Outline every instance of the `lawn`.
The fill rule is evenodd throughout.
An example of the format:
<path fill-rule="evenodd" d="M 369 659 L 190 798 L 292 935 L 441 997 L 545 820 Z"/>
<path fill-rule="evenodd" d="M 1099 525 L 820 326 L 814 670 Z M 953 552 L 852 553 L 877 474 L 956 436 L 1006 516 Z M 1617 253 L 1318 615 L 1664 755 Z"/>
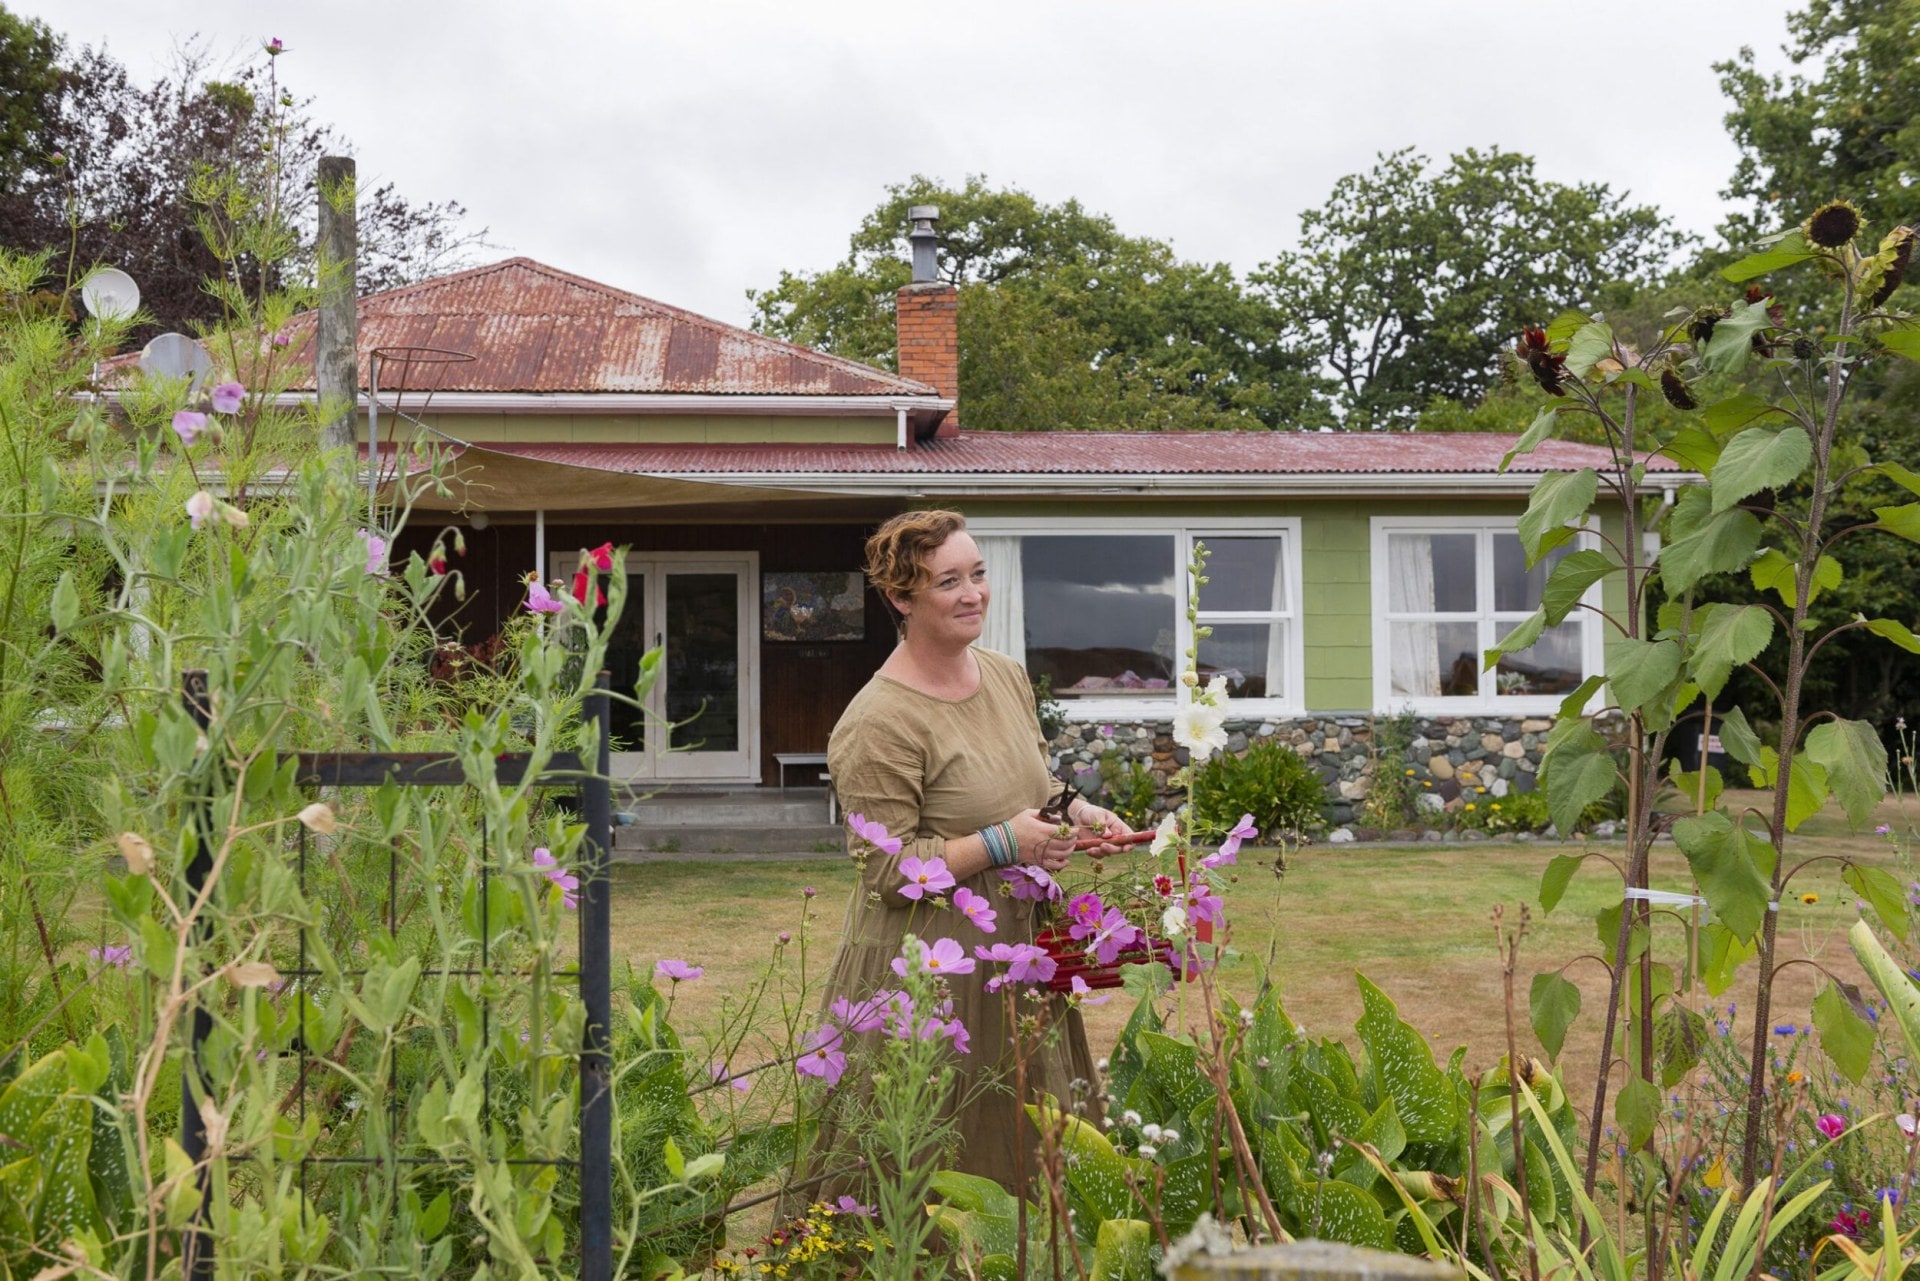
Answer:
<path fill-rule="evenodd" d="M 1541 1053 L 1526 1026 L 1525 995 L 1532 973 L 1566 964 L 1597 946 L 1593 915 L 1621 892 L 1613 868 L 1590 859 L 1552 914 L 1538 911 L 1539 876 L 1552 855 L 1585 849 L 1617 860 L 1623 849 L 1618 841 L 1341 846 L 1315 845 L 1290 856 L 1284 876 L 1272 873 L 1272 851 L 1243 851 L 1236 881 L 1223 888 L 1236 956 L 1223 968 L 1227 990 L 1246 993 L 1269 952 L 1291 1016 L 1316 1035 L 1349 1036 L 1359 1010 L 1356 971 L 1384 989 L 1442 1054 L 1465 1044 L 1469 1070 L 1490 1067 L 1504 1052 L 1503 1004 L 1491 913 L 1502 904 L 1510 927 L 1531 904 L 1517 987 L 1523 1052 Z M 732 862 L 625 864 L 615 869 L 614 954 L 647 972 L 659 957 L 679 957 L 706 967 L 703 981 L 679 985 L 673 1022 L 697 1037 L 766 970 L 780 931 L 799 935 L 803 906 L 809 913 L 807 970 L 816 985 L 828 964 L 854 878 L 851 864 L 836 859 Z M 1835 863 L 1817 863 L 1794 879 L 1782 917 L 1782 958 L 1805 956 L 1859 981 L 1844 934 L 1859 913 Z M 1851 832 L 1843 816 L 1833 809 L 1809 821 L 1789 843 L 1789 860 L 1846 853 L 1873 860 L 1907 881 L 1913 878 L 1890 837 Z M 1574 1086 L 1590 1080 L 1604 1012 L 1605 970 L 1591 960 L 1566 970 L 1583 991 L 1584 1006 L 1562 1059 Z M 1820 979 L 1815 967 L 1796 964 L 1783 973 L 1775 1001 L 1780 1019 L 1803 1019 Z M 1125 994 L 1087 1014 L 1096 1053 L 1109 1046 L 1129 1012 Z M 1669 842 L 1656 851 L 1654 885 L 1674 891 L 1692 888 L 1685 861 Z M 1875 820 L 1911 834 L 1920 822 L 1920 811 L 1890 799 Z M 1678 962 L 1683 936 L 1674 923 L 1656 932 L 1656 956 Z M 1759 794 L 1729 794 L 1737 804 L 1761 804 Z M 1801 893 L 1818 894 L 1817 904 L 1802 904 Z M 797 963 L 797 943 L 784 950 Z"/>

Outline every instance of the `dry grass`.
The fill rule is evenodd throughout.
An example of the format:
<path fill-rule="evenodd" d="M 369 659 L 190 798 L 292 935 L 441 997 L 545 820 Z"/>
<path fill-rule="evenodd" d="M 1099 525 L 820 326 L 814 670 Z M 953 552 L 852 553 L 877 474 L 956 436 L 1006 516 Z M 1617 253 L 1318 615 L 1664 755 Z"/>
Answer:
<path fill-rule="evenodd" d="M 1488 1067 L 1504 1053 L 1503 1001 L 1490 913 L 1504 903 L 1511 924 L 1523 903 L 1533 904 L 1519 978 L 1521 1043 L 1526 1052 L 1540 1053 L 1526 1025 L 1525 992 L 1532 973 L 1562 966 L 1583 991 L 1584 1007 L 1561 1060 L 1576 1090 L 1592 1077 L 1606 992 L 1604 968 L 1575 958 L 1596 952 L 1595 912 L 1619 896 L 1619 879 L 1600 858 L 1619 859 L 1619 842 L 1588 843 L 1594 854 L 1554 913 L 1542 915 L 1537 907 L 1539 877 L 1552 855 L 1580 851 L 1576 844 L 1487 843 L 1410 846 L 1316 846 L 1292 857 L 1285 877 L 1275 878 L 1259 851 L 1244 852 L 1236 882 L 1224 889 L 1237 955 L 1223 968 L 1227 990 L 1247 993 L 1270 953 L 1291 1017 L 1318 1035 L 1349 1036 L 1360 1009 L 1354 973 L 1362 973 L 1389 993 L 1441 1054 L 1465 1044 L 1470 1067 Z M 644 971 L 659 957 L 680 957 L 706 966 L 706 978 L 678 992 L 675 1025 L 696 1035 L 765 970 L 777 931 L 800 932 L 803 887 L 814 886 L 809 968 L 816 983 L 830 958 L 854 874 L 841 860 L 646 864 L 615 869 L 614 952 Z M 1848 978 L 1860 979 L 1843 935 L 1858 913 L 1834 863 L 1817 863 L 1795 878 L 1782 919 L 1782 958 L 1807 957 Z M 1844 853 L 1873 861 L 1909 879 L 1889 838 L 1850 832 L 1843 816 L 1831 810 L 1806 824 L 1789 844 L 1790 861 Z M 1783 973 L 1775 996 L 1779 1017 L 1803 1019 L 1822 976 L 1812 966 L 1794 965 Z M 1110 1044 L 1129 1012 L 1125 996 L 1087 1012 L 1096 1053 Z M 1684 858 L 1668 843 L 1656 852 L 1654 885 L 1675 890 L 1692 888 Z M 1681 960 L 1682 931 L 1670 920 L 1655 933 L 1657 957 Z M 1890 800 L 1875 819 L 1911 834 L 1920 817 Z M 1739 804 L 1760 804 L 1759 794 L 1739 794 Z M 1818 904 L 1802 905 L 1802 892 L 1818 893 Z"/>

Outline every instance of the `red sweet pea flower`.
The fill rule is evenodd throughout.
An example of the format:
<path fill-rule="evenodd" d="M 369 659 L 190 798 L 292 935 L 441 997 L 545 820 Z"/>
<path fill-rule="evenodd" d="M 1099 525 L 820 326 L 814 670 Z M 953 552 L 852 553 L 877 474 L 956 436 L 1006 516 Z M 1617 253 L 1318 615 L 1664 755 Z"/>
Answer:
<path fill-rule="evenodd" d="M 576 601 L 584 604 L 586 600 L 589 578 L 589 572 L 583 568 L 573 576 L 572 593 Z M 597 605 L 605 607 L 607 600 L 604 591 L 596 589 Z"/>
<path fill-rule="evenodd" d="M 601 571 L 610 571 L 612 567 L 612 545 L 609 541 L 587 552 L 593 563 L 594 567 Z"/>

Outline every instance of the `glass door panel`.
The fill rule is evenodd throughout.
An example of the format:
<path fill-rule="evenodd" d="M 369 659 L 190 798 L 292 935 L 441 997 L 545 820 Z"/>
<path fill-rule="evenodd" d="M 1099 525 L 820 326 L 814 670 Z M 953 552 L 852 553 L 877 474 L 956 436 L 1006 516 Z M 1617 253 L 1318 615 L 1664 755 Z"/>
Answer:
<path fill-rule="evenodd" d="M 679 573 L 669 571 L 665 576 L 666 604 L 666 645 L 665 660 L 666 716 L 672 723 L 671 746 L 676 749 L 712 752 L 737 752 L 740 745 L 740 627 L 738 574 L 703 572 Z"/>

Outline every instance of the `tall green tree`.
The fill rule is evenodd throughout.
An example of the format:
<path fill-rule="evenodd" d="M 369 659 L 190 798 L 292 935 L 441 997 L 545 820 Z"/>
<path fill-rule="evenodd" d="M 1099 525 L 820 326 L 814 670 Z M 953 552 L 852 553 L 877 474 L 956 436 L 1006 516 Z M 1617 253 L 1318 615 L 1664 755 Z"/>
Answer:
<path fill-rule="evenodd" d="M 0 192 L 16 189 L 29 158 L 44 159 L 52 147 L 49 137 L 50 109 L 60 90 L 60 72 L 56 62 L 59 46 L 58 38 L 42 22 L 18 17 L 0 6 Z"/>
<path fill-rule="evenodd" d="M 957 189 L 919 176 L 888 189 L 888 198 L 861 222 L 844 261 L 818 273 L 784 272 L 772 288 L 750 292 L 756 329 L 883 367 L 894 365 L 893 296 L 910 279 L 907 208 L 918 203 L 940 206 L 941 274 L 959 288 L 960 391 L 963 421 L 972 429 L 1050 429 L 1285 428 L 1322 422 L 1313 355 L 1292 342 L 1280 316 L 1225 265 L 1185 262 L 1163 241 L 1123 234 L 1111 220 L 1070 200 L 1051 206 L 1018 189 L 997 189 L 977 175 Z"/>
<path fill-rule="evenodd" d="M 1475 402 L 1498 377 L 1498 355 L 1523 328 L 1569 304 L 1592 308 L 1608 285 L 1652 280 L 1686 241 L 1655 208 L 1633 205 L 1603 184 L 1564 185 L 1540 178 L 1526 155 L 1503 151 L 1464 151 L 1435 173 L 1428 158 L 1405 149 L 1380 156 L 1372 169 L 1340 179 L 1325 205 L 1302 215 L 1300 246 L 1262 266 L 1251 278 L 1279 314 L 1308 329 L 1333 378 L 1332 397 L 1343 423 L 1354 430 L 1409 426 L 1432 397 Z"/>
<path fill-rule="evenodd" d="M 1920 201 L 1914 186 L 1920 179 L 1920 0 L 1809 0 L 1805 8 L 1789 15 L 1787 53 L 1798 70 L 1786 75 L 1761 73 L 1751 47 L 1715 67 L 1730 105 L 1725 123 L 1741 154 L 1725 195 L 1748 206 L 1730 216 L 1724 231 L 1736 245 L 1784 227 L 1843 191 L 1859 208 L 1868 226 L 1883 232 L 1894 224 L 1920 221 Z"/>

